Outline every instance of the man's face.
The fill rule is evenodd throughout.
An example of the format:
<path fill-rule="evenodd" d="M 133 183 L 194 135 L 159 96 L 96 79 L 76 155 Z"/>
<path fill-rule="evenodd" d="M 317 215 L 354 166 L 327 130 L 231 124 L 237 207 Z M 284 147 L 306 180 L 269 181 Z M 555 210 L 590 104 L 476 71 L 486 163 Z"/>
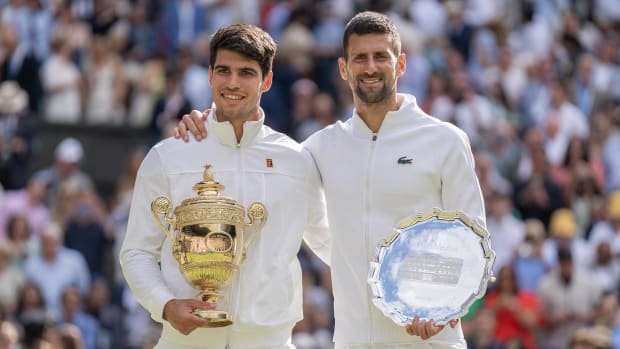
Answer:
<path fill-rule="evenodd" d="M 391 37 L 386 34 L 367 34 L 365 35 L 353 35 L 349 37 L 349 43 L 346 62 L 344 58 L 339 58 L 339 66 L 341 77 L 348 82 L 356 98 L 367 104 L 374 104 L 384 102 L 390 96 L 396 93 L 396 81 L 405 71 L 405 54 L 397 56 L 392 49 Z"/>
<path fill-rule="evenodd" d="M 216 109 L 218 121 L 249 120 L 254 120 L 258 119 L 258 107 L 262 93 L 267 91 L 270 87 L 272 82 L 272 72 L 263 78 L 259 63 L 240 54 L 231 50 L 219 49 L 213 67 L 209 67 L 210 81 L 212 87 L 214 104 L 216 104 Z"/>

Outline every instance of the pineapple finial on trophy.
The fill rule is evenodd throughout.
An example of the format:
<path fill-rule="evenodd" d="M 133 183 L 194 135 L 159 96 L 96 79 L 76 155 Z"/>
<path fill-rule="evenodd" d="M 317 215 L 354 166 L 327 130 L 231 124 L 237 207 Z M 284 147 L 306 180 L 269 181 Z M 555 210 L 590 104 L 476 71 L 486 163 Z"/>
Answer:
<path fill-rule="evenodd" d="M 214 179 L 211 164 L 205 164 L 204 166 L 203 181 L 197 183 L 193 186 L 193 190 L 197 192 L 198 196 L 220 196 L 220 191 L 224 189 L 225 187 Z"/>

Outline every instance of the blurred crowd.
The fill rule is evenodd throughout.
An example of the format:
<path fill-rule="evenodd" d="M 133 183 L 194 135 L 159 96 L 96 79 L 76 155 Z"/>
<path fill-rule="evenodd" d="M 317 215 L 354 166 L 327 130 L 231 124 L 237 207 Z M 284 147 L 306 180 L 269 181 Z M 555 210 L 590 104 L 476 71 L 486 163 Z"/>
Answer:
<path fill-rule="evenodd" d="M 261 100 L 269 125 L 301 141 L 320 128 L 352 115 L 352 97 L 348 85 L 339 78 L 337 65 L 344 25 L 359 10 L 373 10 L 386 13 L 397 23 L 407 58 L 407 73 L 399 80 L 398 91 L 414 94 L 419 104 L 427 113 L 461 127 L 471 139 L 488 215 L 487 223 L 497 257 L 494 270 L 497 280 L 461 321 L 470 349 L 513 348 L 620 348 L 620 0 L 167 0 L 0 0 L 0 348 L 128 349 L 151 348 L 161 329 L 132 297 L 119 270 L 117 257 L 124 235 L 136 171 L 149 146 L 169 135 L 183 113 L 211 106 L 208 76 L 209 36 L 218 26 L 238 22 L 258 24 L 279 42 L 272 89 Z M 103 193 L 79 163 L 87 156 L 77 134 L 58 142 L 46 168 L 30 168 L 38 130 L 52 124 L 147 129 L 150 141 L 132 151 L 112 193 Z M 304 271 L 304 319 L 294 328 L 293 343 L 300 349 L 332 348 L 333 321 L 330 270 L 303 245 L 298 254 Z"/>

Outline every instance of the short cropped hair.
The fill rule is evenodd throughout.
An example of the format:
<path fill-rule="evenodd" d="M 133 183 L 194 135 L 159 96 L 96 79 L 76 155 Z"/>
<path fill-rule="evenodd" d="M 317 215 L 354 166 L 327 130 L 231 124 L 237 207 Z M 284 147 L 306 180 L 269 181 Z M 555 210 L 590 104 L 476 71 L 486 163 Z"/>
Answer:
<path fill-rule="evenodd" d="M 210 67 L 214 67 L 216 57 L 219 49 L 225 49 L 234 51 L 257 62 L 261 69 L 263 76 L 266 76 L 272 69 L 273 62 L 277 47 L 275 42 L 271 36 L 260 28 L 256 26 L 248 24 L 234 24 L 220 28 L 214 34 L 210 43 Z"/>
<path fill-rule="evenodd" d="M 343 36 L 343 43 L 344 57 L 347 59 L 349 39 L 351 35 L 378 34 L 386 34 L 390 36 L 392 40 L 392 49 L 395 55 L 400 55 L 401 51 L 401 41 L 400 36 L 394 22 L 385 15 L 377 12 L 369 11 L 365 11 L 354 16 L 346 25 Z"/>

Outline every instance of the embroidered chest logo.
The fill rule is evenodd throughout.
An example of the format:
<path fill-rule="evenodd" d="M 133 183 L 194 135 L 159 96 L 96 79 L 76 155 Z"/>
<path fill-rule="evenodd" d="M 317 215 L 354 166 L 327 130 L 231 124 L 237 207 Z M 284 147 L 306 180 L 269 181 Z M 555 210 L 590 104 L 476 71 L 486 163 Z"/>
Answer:
<path fill-rule="evenodd" d="M 274 166 L 273 161 L 271 158 L 267 158 L 266 160 L 265 158 L 266 163 L 266 167 L 271 168 L 275 167 Z"/>
<path fill-rule="evenodd" d="M 412 164 L 413 159 L 409 158 L 405 157 L 407 156 L 402 156 L 397 160 L 397 164 Z"/>

